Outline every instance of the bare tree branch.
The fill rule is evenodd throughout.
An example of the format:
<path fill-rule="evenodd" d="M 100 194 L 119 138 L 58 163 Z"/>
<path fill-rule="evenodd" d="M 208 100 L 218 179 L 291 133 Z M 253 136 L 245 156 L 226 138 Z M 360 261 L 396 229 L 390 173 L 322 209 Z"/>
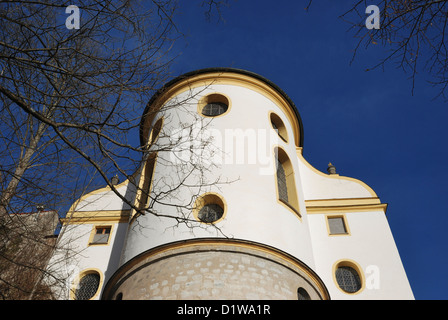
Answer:
<path fill-rule="evenodd" d="M 429 82 L 439 88 L 439 96 L 445 96 L 445 91 L 448 84 L 448 70 L 447 66 L 448 52 L 446 45 L 446 30 L 448 15 L 447 1 L 441 0 L 425 1 L 421 0 L 383 0 L 378 5 L 381 11 L 381 28 L 369 30 L 365 27 L 366 11 L 367 1 L 357 1 L 340 17 L 351 25 L 351 29 L 359 40 L 356 47 L 352 61 L 363 45 L 366 49 L 371 45 L 376 45 L 380 44 L 389 49 L 389 53 L 374 65 L 366 70 L 372 70 L 380 67 L 384 68 L 387 63 L 394 63 L 405 72 L 410 74 L 412 94 L 415 90 L 417 77 L 420 73 L 426 72 L 433 78 Z"/>
<path fill-rule="evenodd" d="M 85 193 L 106 184 L 118 198 L 138 214 L 164 215 L 152 209 L 151 204 L 157 203 L 178 208 L 179 215 L 166 215 L 174 224 L 183 223 L 193 226 L 190 211 L 192 203 L 168 202 L 168 195 L 175 195 L 180 185 L 195 190 L 221 182 L 200 180 L 199 184 L 191 183 L 191 177 L 200 177 L 206 171 L 198 164 L 190 168 L 187 164 L 179 167 L 178 185 L 170 185 L 151 194 L 140 188 L 135 178 L 145 160 L 151 152 L 172 152 L 175 143 L 153 144 L 149 150 L 138 141 L 141 113 L 152 95 L 170 79 L 169 69 L 175 55 L 171 53 L 173 42 L 183 35 L 176 27 L 174 17 L 178 4 L 171 0 L 143 2 L 123 0 L 111 1 L 79 0 L 77 4 L 81 12 L 80 29 L 68 29 L 65 25 L 66 15 L 65 10 L 71 1 L 0 1 L 0 117 L 0 193 L 0 282 L 6 285 L 0 287 L 0 298 L 32 299 L 49 295 L 42 280 L 45 275 L 62 284 L 66 279 L 39 264 L 47 259 L 48 250 L 33 261 L 23 261 L 20 254 L 25 252 L 19 242 L 31 248 L 44 244 L 41 234 L 26 233 L 31 229 L 23 224 L 25 232 L 17 227 L 13 233 L 11 219 L 15 214 L 32 212 L 41 205 L 64 216 L 69 207 Z M 147 207 L 121 194 L 110 178 L 115 175 L 129 180 L 137 192 L 149 198 Z M 63 260 L 81 254 L 67 244 L 58 241 L 47 248 L 61 250 Z M 203 1 L 208 17 L 215 9 L 221 18 L 220 8 L 228 1 Z M 32 286 L 24 286 L 19 280 L 19 272 L 30 271 L 28 281 Z"/>

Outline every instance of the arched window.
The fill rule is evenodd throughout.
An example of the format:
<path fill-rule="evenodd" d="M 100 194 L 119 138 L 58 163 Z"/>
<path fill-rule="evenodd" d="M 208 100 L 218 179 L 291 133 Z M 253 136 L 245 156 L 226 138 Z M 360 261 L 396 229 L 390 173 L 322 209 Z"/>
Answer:
<path fill-rule="evenodd" d="M 353 266 L 345 265 L 340 265 L 336 268 L 335 275 L 336 281 L 338 285 L 344 292 L 351 293 L 355 293 L 361 290 L 362 284 L 361 278 L 358 272 Z"/>
<path fill-rule="evenodd" d="M 89 300 L 95 296 L 99 288 L 101 278 L 99 273 L 95 271 L 84 274 L 79 281 L 79 282 L 75 291 L 74 298 L 76 300 Z"/>
<path fill-rule="evenodd" d="M 160 134 L 163 124 L 163 118 L 161 118 L 157 120 L 152 129 L 150 135 L 149 141 L 149 145 L 152 145 L 157 139 Z"/>
<path fill-rule="evenodd" d="M 297 293 L 298 291 L 298 300 L 311 300 L 311 299 L 307 291 L 302 287 L 299 287 Z"/>
<path fill-rule="evenodd" d="M 276 174 L 277 172 L 277 177 L 278 195 L 280 200 L 286 203 L 288 203 L 288 188 L 286 178 L 286 174 L 284 166 L 282 162 L 281 162 L 277 159 L 277 167 Z"/>
<path fill-rule="evenodd" d="M 143 177 L 140 184 L 139 197 L 139 209 L 144 209 L 148 207 L 149 203 L 153 174 L 155 167 L 157 157 L 157 153 L 154 152 L 149 155 L 145 164 L 143 171 Z"/>
<path fill-rule="evenodd" d="M 271 124 L 273 128 L 277 133 L 281 139 L 283 139 L 286 143 L 288 140 L 288 136 L 286 128 L 282 120 L 278 115 L 274 113 L 270 113 L 270 118 Z"/>
<path fill-rule="evenodd" d="M 294 175 L 293 166 L 285 151 L 280 148 L 276 148 L 275 152 L 276 160 L 276 176 L 277 184 L 278 200 L 296 213 L 300 216 L 298 203 L 298 199 Z"/>

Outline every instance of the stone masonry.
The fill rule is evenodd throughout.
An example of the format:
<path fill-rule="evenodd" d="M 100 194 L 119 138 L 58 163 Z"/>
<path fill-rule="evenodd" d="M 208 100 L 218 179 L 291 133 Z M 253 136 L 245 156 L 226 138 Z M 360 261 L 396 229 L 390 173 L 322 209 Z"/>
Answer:
<path fill-rule="evenodd" d="M 320 294 L 304 271 L 274 256 L 270 256 L 266 253 L 255 252 L 246 248 L 245 249 L 228 247 L 224 248 L 210 247 L 179 249 L 170 252 L 166 252 L 161 256 L 152 256 L 135 265 L 118 280 L 112 294 L 114 298 L 121 294 L 122 299 L 165 300 L 181 300 L 223 299 L 228 300 L 297 299 L 297 290 L 301 287 L 305 289 L 313 299 L 322 299 Z"/>

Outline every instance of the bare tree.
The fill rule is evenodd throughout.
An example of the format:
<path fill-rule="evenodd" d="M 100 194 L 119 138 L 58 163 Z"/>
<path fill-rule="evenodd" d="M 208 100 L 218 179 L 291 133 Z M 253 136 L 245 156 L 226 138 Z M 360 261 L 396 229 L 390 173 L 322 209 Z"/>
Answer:
<path fill-rule="evenodd" d="M 350 29 L 354 31 L 359 40 L 354 52 L 353 60 L 361 47 L 367 48 L 373 45 L 382 45 L 390 51 L 366 71 L 385 67 L 387 63 L 392 63 L 407 73 L 412 83 L 412 93 L 415 89 L 416 81 L 419 72 L 428 72 L 431 78 L 430 83 L 439 88 L 439 95 L 446 98 L 445 94 L 448 84 L 448 67 L 447 63 L 448 49 L 445 41 L 447 37 L 448 11 L 447 0 L 385 0 L 374 3 L 380 8 L 380 29 L 368 29 L 365 24 L 366 18 L 366 7 L 373 3 L 362 0 L 354 3 L 340 16 L 351 25 Z"/>
<path fill-rule="evenodd" d="M 38 204 L 64 212 L 73 201 L 89 190 L 105 183 L 125 202 L 134 209 L 143 213 L 143 208 L 136 205 L 117 191 L 110 178 L 115 175 L 135 183 L 133 174 L 140 168 L 141 160 L 148 156 L 149 150 L 133 137 L 137 137 L 142 110 L 151 96 L 170 78 L 169 67 L 176 55 L 170 51 L 174 41 L 182 35 L 174 23 L 174 15 L 177 9 L 176 1 L 106 1 L 80 0 L 77 4 L 80 14 L 79 29 L 66 27 L 68 1 L 0 1 L 0 145 L 0 226 L 1 230 L 0 255 L 1 260 L 45 273 L 40 265 L 25 264 L 16 259 L 9 240 L 13 235 L 8 228 L 13 214 L 33 211 Z M 32 298 L 40 281 L 30 289 L 7 281 L 0 272 L 0 282 L 21 291 Z M 214 1 L 202 1 L 210 15 L 213 8 L 219 8 L 220 4 Z M 35 243 L 42 243 L 42 235 L 36 235 Z M 24 233 L 17 233 L 13 236 L 18 239 Z M 151 201 L 162 201 L 159 196 Z"/>

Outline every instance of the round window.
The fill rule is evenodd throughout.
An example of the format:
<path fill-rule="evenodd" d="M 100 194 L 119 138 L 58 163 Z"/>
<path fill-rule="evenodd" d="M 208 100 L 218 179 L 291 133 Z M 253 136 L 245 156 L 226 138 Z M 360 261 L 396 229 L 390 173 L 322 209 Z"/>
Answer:
<path fill-rule="evenodd" d="M 193 213 L 196 218 L 201 222 L 205 223 L 210 224 L 214 223 L 223 218 L 225 211 L 226 206 L 222 198 L 218 195 L 214 193 L 208 193 L 201 196 L 196 200 Z"/>
<path fill-rule="evenodd" d="M 75 300 L 88 300 L 95 296 L 95 295 L 98 290 L 100 282 L 100 276 L 98 273 L 94 272 L 93 273 L 89 273 L 83 276 L 79 282 L 75 293 Z"/>
<path fill-rule="evenodd" d="M 220 205 L 216 204 L 208 204 L 201 208 L 198 214 L 198 218 L 203 222 L 208 223 L 212 223 L 218 220 L 223 216 L 224 210 Z"/>

